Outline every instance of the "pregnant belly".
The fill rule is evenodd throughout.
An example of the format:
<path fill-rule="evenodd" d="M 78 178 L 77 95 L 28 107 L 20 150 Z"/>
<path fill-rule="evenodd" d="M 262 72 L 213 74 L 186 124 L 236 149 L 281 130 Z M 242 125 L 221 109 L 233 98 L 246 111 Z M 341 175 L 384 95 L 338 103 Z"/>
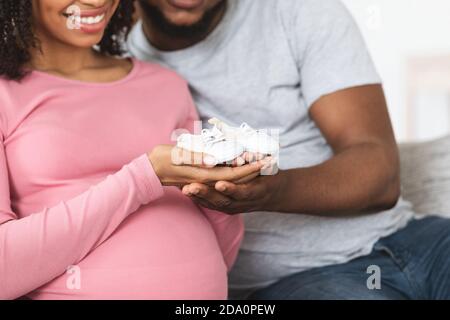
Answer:
<path fill-rule="evenodd" d="M 227 299 L 227 281 L 226 268 L 212 227 L 199 208 L 175 189 L 168 189 L 164 198 L 150 205 L 143 207 L 127 219 L 108 240 L 95 249 L 76 266 L 66 273 L 29 295 L 33 299 Z"/>

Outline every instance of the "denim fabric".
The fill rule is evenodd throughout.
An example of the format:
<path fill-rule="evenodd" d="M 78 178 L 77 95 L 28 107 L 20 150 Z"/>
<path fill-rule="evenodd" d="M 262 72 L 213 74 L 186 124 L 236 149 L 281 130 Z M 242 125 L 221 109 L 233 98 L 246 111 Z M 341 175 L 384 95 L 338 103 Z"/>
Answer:
<path fill-rule="evenodd" d="M 326 300 L 344 300 L 351 299 L 376 300 L 435 299 L 439 300 L 450 299 L 450 219 L 430 217 L 422 220 L 414 220 L 405 228 L 392 235 L 377 242 L 371 254 L 354 260 L 348 263 L 309 270 L 286 278 L 264 289 L 257 291 L 249 299 L 276 300 L 305 300 L 309 299 Z M 369 277 L 373 274 L 367 272 L 369 266 L 376 266 L 380 268 L 381 289 L 369 289 L 367 283 Z"/>

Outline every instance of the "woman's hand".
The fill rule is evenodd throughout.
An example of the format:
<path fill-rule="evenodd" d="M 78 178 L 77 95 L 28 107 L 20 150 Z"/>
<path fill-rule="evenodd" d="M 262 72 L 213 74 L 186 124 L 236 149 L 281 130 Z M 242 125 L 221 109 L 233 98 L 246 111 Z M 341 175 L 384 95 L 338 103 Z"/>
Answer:
<path fill-rule="evenodd" d="M 155 148 L 147 155 L 157 175 L 164 186 L 176 186 L 181 187 L 193 183 L 200 183 L 206 185 L 213 185 L 218 181 L 228 181 L 236 183 L 244 183 L 252 180 L 260 175 L 260 171 L 266 164 L 264 160 L 241 166 L 235 167 L 216 166 L 216 162 L 211 156 L 199 153 L 194 153 L 175 147 L 168 145 L 162 145 Z"/>

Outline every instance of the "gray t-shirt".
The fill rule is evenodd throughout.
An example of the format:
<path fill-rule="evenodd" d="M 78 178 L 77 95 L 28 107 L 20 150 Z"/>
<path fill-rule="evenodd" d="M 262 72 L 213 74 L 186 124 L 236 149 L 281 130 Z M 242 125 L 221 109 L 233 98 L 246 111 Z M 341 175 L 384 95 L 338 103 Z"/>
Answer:
<path fill-rule="evenodd" d="M 209 37 L 201 43 L 180 51 L 164 52 L 157 50 L 146 41 L 140 22 L 131 33 L 128 44 L 131 54 L 140 59 L 160 63 L 175 70 L 188 81 L 202 120 L 217 117 L 234 125 L 247 121 L 252 127 L 279 130 L 281 147 L 280 156 L 280 169 L 287 169 L 314 166 L 327 160 L 334 154 L 308 113 L 310 107 L 321 96 L 346 88 L 381 82 L 356 24 L 344 5 L 337 0 L 229 0 L 227 12 L 221 23 Z M 239 298 L 256 289 L 269 285 L 286 276 L 312 268 L 342 263 L 370 253 L 375 242 L 405 226 L 413 215 L 410 205 L 402 200 L 395 209 L 377 214 L 350 218 L 325 218 L 299 214 L 261 213 L 245 214 L 246 234 L 238 260 L 230 276 L 230 292 L 232 298 Z"/>

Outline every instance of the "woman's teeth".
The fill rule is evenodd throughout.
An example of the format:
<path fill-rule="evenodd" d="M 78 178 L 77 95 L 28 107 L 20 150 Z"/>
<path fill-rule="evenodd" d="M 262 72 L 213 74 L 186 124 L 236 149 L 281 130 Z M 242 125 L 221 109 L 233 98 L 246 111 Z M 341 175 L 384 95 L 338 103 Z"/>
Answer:
<path fill-rule="evenodd" d="M 105 14 L 102 14 L 102 15 L 87 17 L 76 17 L 78 18 L 80 23 L 83 24 L 89 25 L 94 24 L 96 24 L 100 22 L 105 18 Z"/>

